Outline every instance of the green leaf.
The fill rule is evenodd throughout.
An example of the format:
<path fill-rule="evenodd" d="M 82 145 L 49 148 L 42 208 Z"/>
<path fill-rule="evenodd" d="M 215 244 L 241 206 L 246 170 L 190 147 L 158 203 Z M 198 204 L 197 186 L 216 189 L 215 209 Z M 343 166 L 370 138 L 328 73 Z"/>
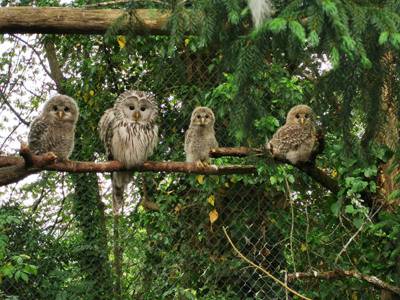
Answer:
<path fill-rule="evenodd" d="M 363 219 L 359 218 L 355 218 L 353 221 L 353 225 L 358 229 L 362 226 L 363 222 Z"/>
<path fill-rule="evenodd" d="M 381 32 L 381 33 L 379 37 L 379 40 L 378 41 L 379 45 L 382 45 L 387 42 L 389 36 L 389 32 L 385 31 Z"/>
<path fill-rule="evenodd" d="M 335 3 L 330 0 L 325 0 L 320 4 L 322 4 L 322 8 L 325 13 L 330 16 L 336 16 L 338 13 L 337 7 L 336 7 Z"/>
<path fill-rule="evenodd" d="M 306 36 L 304 28 L 298 21 L 290 21 L 289 23 L 289 27 L 291 31 L 298 39 L 301 43 L 305 43 L 306 41 Z"/>
<path fill-rule="evenodd" d="M 400 46 L 400 33 L 394 33 L 390 35 L 390 41 L 392 45 L 396 48 L 399 48 Z"/>
<path fill-rule="evenodd" d="M 287 20 L 283 18 L 279 18 L 279 17 L 271 20 L 268 24 L 268 28 L 271 32 L 276 33 L 278 33 L 286 29 L 287 25 Z"/>
<path fill-rule="evenodd" d="M 355 210 L 354 206 L 350 204 L 351 205 L 346 205 L 345 210 L 345 212 L 349 214 L 353 214 L 355 211 Z"/>
<path fill-rule="evenodd" d="M 311 47 L 315 47 L 318 46 L 319 42 L 320 42 L 319 37 L 316 31 L 314 30 L 309 34 L 308 41 Z"/>
<path fill-rule="evenodd" d="M 376 176 L 378 170 L 376 166 L 371 166 L 367 168 L 364 171 L 364 176 L 368 178 L 374 176 Z"/>
<path fill-rule="evenodd" d="M 332 66 L 335 68 L 338 67 L 339 63 L 339 52 L 337 48 L 336 47 L 332 47 L 330 54 L 330 61 L 332 62 Z"/>
<path fill-rule="evenodd" d="M 27 274 L 23 272 L 21 272 L 20 275 L 21 279 L 25 282 L 28 282 L 29 279 Z"/>
<path fill-rule="evenodd" d="M 342 204 L 342 202 L 343 201 L 339 200 L 337 201 L 330 206 L 331 212 L 332 212 L 334 216 L 338 217 L 339 216 Z"/>
<path fill-rule="evenodd" d="M 400 199 L 400 190 L 396 190 L 394 191 L 389 195 L 388 200 L 391 201 L 395 200 Z"/>

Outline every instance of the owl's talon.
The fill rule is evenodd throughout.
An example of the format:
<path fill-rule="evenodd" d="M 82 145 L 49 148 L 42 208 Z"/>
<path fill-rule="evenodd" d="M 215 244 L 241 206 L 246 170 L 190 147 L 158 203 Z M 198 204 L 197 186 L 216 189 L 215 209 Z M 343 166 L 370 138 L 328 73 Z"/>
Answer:
<path fill-rule="evenodd" d="M 198 168 L 204 168 L 204 165 L 202 161 L 196 161 L 195 163 Z"/>

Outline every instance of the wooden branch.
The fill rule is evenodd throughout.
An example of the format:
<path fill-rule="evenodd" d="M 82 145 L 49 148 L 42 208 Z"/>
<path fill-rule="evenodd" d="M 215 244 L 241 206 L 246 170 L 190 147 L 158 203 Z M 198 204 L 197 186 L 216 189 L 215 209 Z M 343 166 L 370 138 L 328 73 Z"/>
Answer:
<path fill-rule="evenodd" d="M 121 9 L 98 9 L 100 10 L 57 7 L 2 7 L 0 10 L 0 33 L 34 33 L 57 34 L 104 34 L 109 27 L 120 17 L 128 12 Z M 136 9 L 133 14 L 136 18 L 130 18 L 128 25 L 132 27 L 134 31 L 140 34 L 167 34 L 167 24 L 170 13 L 155 9 Z"/>
<path fill-rule="evenodd" d="M 234 156 L 238 157 L 242 157 L 254 155 L 255 156 L 263 156 L 270 160 L 275 160 L 276 163 L 283 163 L 290 164 L 302 171 L 312 178 L 322 186 L 334 193 L 338 193 L 340 189 L 337 181 L 328 175 L 322 170 L 318 168 L 313 164 L 309 163 L 294 165 L 288 161 L 284 160 L 279 160 L 272 158 L 268 152 L 263 149 L 258 148 L 236 147 L 234 148 L 224 147 L 219 148 L 211 149 L 210 154 L 211 157 Z"/>
<path fill-rule="evenodd" d="M 325 280 L 338 279 L 345 277 L 353 277 L 362 280 L 366 281 L 371 284 L 381 289 L 388 290 L 400 296 L 400 287 L 394 286 L 387 283 L 383 281 L 375 276 L 366 275 L 354 270 L 341 270 L 339 269 L 337 270 L 321 272 L 308 272 L 310 273 L 302 272 L 297 272 L 292 274 L 288 274 L 287 278 L 289 282 L 299 279 L 321 279 Z"/>
<path fill-rule="evenodd" d="M 49 153 L 42 155 L 33 155 L 22 144 L 20 153 L 24 160 L 20 157 L 10 156 L 0 156 L 0 186 L 16 182 L 29 175 L 43 170 L 47 170 L 78 173 L 87 172 L 108 172 L 126 170 L 119 161 L 111 161 L 100 163 L 71 161 L 54 163 L 55 156 Z M 200 167 L 192 163 L 178 162 L 154 162 L 148 161 L 142 166 L 131 169 L 131 171 L 148 172 L 176 172 L 198 174 L 212 174 L 216 175 L 233 174 L 248 174 L 256 172 L 256 168 L 251 165 L 244 165 L 218 166 L 212 165 L 204 167 Z M 307 174 L 317 182 L 334 193 L 339 192 L 339 185 L 336 181 L 314 165 L 310 164 L 305 164 L 301 165 L 293 165 Z M 260 156 L 264 156 L 272 160 L 268 153 L 261 149 L 242 147 L 231 148 L 226 147 L 212 149 L 209 155 L 213 157 L 232 156 L 241 157 L 253 155 Z M 2 167 L 18 166 L 18 176 L 11 176 L 10 170 Z M 291 163 L 286 161 L 275 161 L 278 163 Z"/>
<path fill-rule="evenodd" d="M 43 170 L 78 173 L 99 172 L 128 171 L 119 161 L 110 161 L 97 163 L 93 162 L 83 162 L 75 161 L 55 162 L 55 157 L 53 153 L 48 153 L 41 155 L 35 155 L 28 151 L 30 150 L 22 144 L 20 153 L 22 157 L 6 156 L 0 156 L 0 186 L 16 182 L 31 174 L 37 173 Z M 256 172 L 256 167 L 249 165 L 239 165 L 219 166 L 211 165 L 202 167 L 194 163 L 178 162 L 159 162 L 147 161 L 141 166 L 129 169 L 129 171 L 150 172 L 176 172 L 194 174 L 224 175 L 225 174 L 247 174 Z"/>

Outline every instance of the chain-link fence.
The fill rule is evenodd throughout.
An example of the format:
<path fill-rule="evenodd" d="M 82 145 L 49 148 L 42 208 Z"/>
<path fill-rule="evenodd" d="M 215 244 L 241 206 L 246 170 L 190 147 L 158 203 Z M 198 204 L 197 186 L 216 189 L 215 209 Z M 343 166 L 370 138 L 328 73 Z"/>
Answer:
<path fill-rule="evenodd" d="M 235 246 L 243 255 L 290 287 L 311 297 L 316 290 L 325 289 L 327 299 L 335 298 L 335 285 L 324 281 L 295 280 L 295 271 L 329 270 L 332 256 L 338 253 L 352 232 L 343 232 L 340 225 L 326 213 L 327 207 L 320 202 L 332 203 L 332 195 L 293 167 L 267 160 L 263 157 L 251 155 L 245 157 L 222 157 L 211 160 L 215 165 L 255 165 L 255 172 L 250 174 L 208 175 L 168 172 L 136 172 L 126 194 L 124 211 L 121 217 L 112 217 L 110 173 L 84 174 L 43 172 L 15 185 L 2 188 L 0 256 L 3 260 L 0 281 L 2 297 L 13 299 L 291 299 L 294 295 L 265 273 L 246 262 L 232 246 L 224 232 L 224 228 Z M 184 161 L 183 141 L 192 110 L 198 105 L 207 105 L 214 110 L 216 117 L 216 134 L 221 147 L 239 147 L 239 138 L 232 129 L 238 121 L 231 112 L 240 109 L 231 98 L 235 87 L 230 84 L 229 69 L 222 61 L 222 53 L 210 48 L 190 49 L 190 39 L 172 54 L 161 55 L 168 39 L 150 37 L 127 41 L 139 50 L 130 53 L 115 40 L 105 47 L 101 38 L 71 37 L 54 41 L 59 58 L 70 64 L 65 67 L 65 92 L 77 99 L 81 112 L 72 160 L 105 161 L 104 151 L 97 136 L 96 126 L 101 114 L 110 107 L 118 94 L 129 88 L 148 90 L 155 93 L 160 106 L 160 141 L 152 161 Z M 26 74 L 23 70 L 3 77 L 16 82 L 17 90 L 9 89 L 10 106 L 2 105 L 1 135 L 4 153 L 16 152 L 17 134 L 25 136 L 28 130 L 9 109 L 13 106 L 28 123 L 47 96 L 36 95 L 38 81 L 33 77 L 26 87 L 17 74 Z M 255 135 L 242 138 L 241 146 L 261 147 L 267 135 L 256 131 Z M 2 65 L 18 69 L 22 62 L 11 59 Z M 19 52 L 25 46 L 15 37 L 8 36 L 8 43 L 16 43 Z M 265 106 L 270 102 L 262 86 L 254 86 L 258 93 L 265 93 Z M 354 291 L 342 289 L 340 299 L 351 296 Z M 42 39 L 28 41 L 34 47 L 41 49 Z M 354 290 L 361 283 L 357 281 L 348 281 Z M 364 295 L 373 295 L 376 291 L 366 288 Z M 46 60 L 44 53 L 38 53 L 41 62 Z M 50 79 L 46 78 L 50 88 L 55 88 Z M 37 64 L 28 58 L 29 64 L 37 68 Z M 4 58 L 10 57 L 9 52 L 3 51 Z M 94 54 L 90 46 L 100 50 Z M 23 96 L 26 101 L 19 100 L 18 95 Z M 285 116 L 277 116 L 282 123 Z M 33 58 L 34 52 L 26 50 Z M 16 125 L 19 129 L 11 132 Z"/>

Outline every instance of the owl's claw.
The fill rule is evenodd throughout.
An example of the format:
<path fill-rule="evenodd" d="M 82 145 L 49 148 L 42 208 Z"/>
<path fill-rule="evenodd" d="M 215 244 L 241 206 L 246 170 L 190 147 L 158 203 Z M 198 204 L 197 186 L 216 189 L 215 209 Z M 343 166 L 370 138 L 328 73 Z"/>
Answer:
<path fill-rule="evenodd" d="M 200 160 L 198 161 L 195 162 L 195 163 L 198 168 L 204 168 L 205 167 L 204 163 Z"/>

